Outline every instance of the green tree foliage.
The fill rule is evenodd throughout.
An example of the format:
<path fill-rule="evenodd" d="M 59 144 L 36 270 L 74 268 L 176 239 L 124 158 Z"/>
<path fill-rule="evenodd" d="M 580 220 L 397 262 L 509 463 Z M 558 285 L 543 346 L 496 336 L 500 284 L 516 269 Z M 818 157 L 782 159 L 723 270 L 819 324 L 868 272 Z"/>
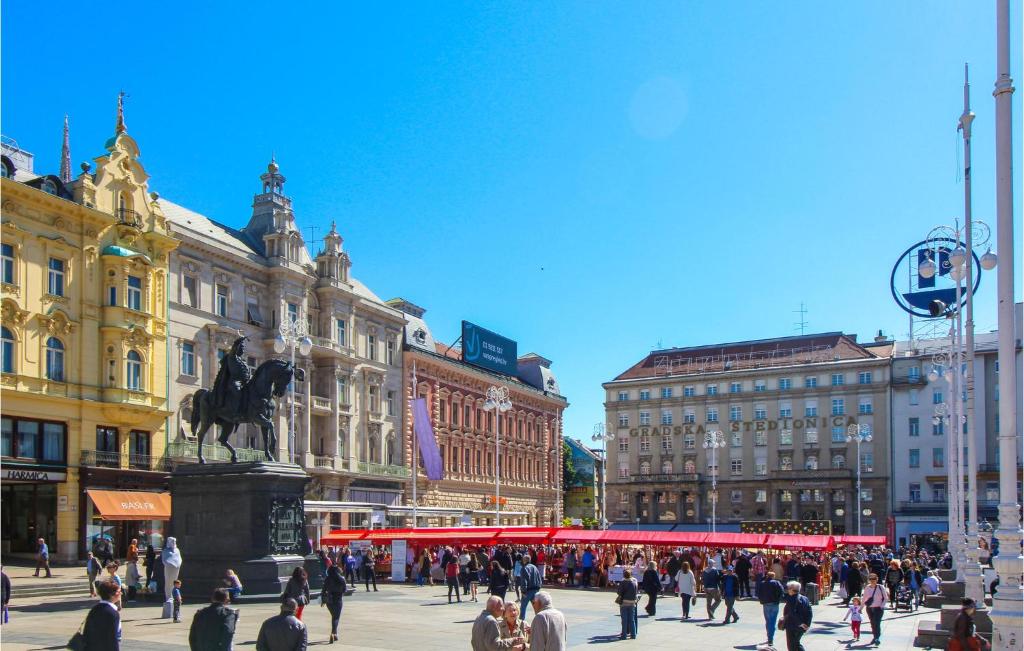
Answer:
<path fill-rule="evenodd" d="M 563 440 L 563 490 L 573 484 L 575 477 L 575 470 L 573 462 L 571 449 L 568 443 Z"/>

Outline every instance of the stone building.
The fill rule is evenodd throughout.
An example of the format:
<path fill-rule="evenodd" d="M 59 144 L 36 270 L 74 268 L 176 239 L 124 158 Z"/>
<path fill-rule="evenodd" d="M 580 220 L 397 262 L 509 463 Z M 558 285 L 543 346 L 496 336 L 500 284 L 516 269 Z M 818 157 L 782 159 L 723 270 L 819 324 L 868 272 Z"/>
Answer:
<path fill-rule="evenodd" d="M 856 444 L 847 442 L 848 427 L 858 426 L 873 439 L 861 446 L 863 533 L 884 533 L 888 516 L 889 446 L 888 381 L 891 344 L 858 345 L 854 337 L 839 332 L 654 351 L 605 385 L 607 426 L 617 436 L 608 449 L 608 517 L 611 521 L 647 524 L 679 524 L 704 529 L 712 518 L 712 474 L 718 477 L 716 514 L 719 530 L 736 530 L 742 520 L 786 519 L 831 520 L 834 532 L 856 532 Z M 703 446 L 707 434 L 720 431 L 725 444 L 713 454 Z"/>
<path fill-rule="evenodd" d="M 417 503 L 426 508 L 419 516 L 419 525 L 458 525 L 466 515 L 473 525 L 493 525 L 496 518 L 495 496 L 496 480 L 496 437 L 500 437 L 500 521 L 502 525 L 557 526 L 561 520 L 562 456 L 562 415 L 568 404 L 560 392 L 548 360 L 533 353 L 519 357 L 515 376 L 494 373 L 463 361 L 461 349 L 436 342 L 423 316 L 425 310 L 403 299 L 393 299 L 388 303 L 403 312 L 407 320 L 404 339 L 405 458 L 413 459 L 413 420 L 408 401 L 415 397 L 427 398 L 432 425 L 443 462 L 445 476 L 439 481 L 428 480 L 421 469 L 417 474 Z M 488 387 L 507 387 L 512 405 L 504 414 L 484 409 Z M 411 481 L 405 495 L 409 504 L 413 501 Z"/>
<path fill-rule="evenodd" d="M 98 535 L 112 537 L 117 555 L 124 555 L 129 538 L 161 545 L 164 513 L 143 521 L 137 514 L 101 510 L 109 491 L 134 491 L 140 497 L 117 500 L 128 505 L 166 506 L 166 475 L 162 459 L 167 438 L 167 314 L 168 254 L 177 245 L 167 231 L 163 210 L 150 193 L 137 142 L 127 133 L 120 108 L 115 133 L 105 144 L 105 151 L 72 180 L 67 126 L 60 176 L 35 173 L 31 154 L 6 140 L 2 148 L 2 256 L 2 446 L 2 553 L 33 553 L 38 536 L 47 540 L 56 562 L 72 562 L 82 557 Z"/>
<path fill-rule="evenodd" d="M 295 383 L 295 443 L 289 447 L 288 424 L 290 394 L 280 401 L 275 420 L 281 461 L 291 456 L 313 476 L 307 497 L 316 500 L 399 504 L 407 474 L 401 441 L 401 339 L 404 315 L 384 303 L 351 274 L 351 261 L 334 224 L 315 257 L 310 255 L 295 218 L 291 199 L 284 193 L 285 178 L 273 159 L 260 177 L 248 223 L 240 231 L 162 198 L 159 203 L 182 246 L 171 256 L 170 319 L 173 426 L 172 457 L 194 459 L 197 445 L 190 428 L 192 396 L 198 388 L 211 388 L 222 357 L 240 333 L 248 336 L 247 363 L 252 369 L 272 357 L 287 358 L 290 353 L 276 354 L 273 347 L 282 320 L 303 321 L 313 344 L 309 355 L 296 351 L 296 364 L 305 370 L 305 381 Z M 262 438 L 257 427 L 244 425 L 231 438 L 243 460 L 261 458 Z M 224 448 L 210 446 L 203 454 L 226 459 Z M 334 513 L 333 525 L 350 524 Z M 205 442 L 213 443 L 217 434 L 209 431 Z"/>

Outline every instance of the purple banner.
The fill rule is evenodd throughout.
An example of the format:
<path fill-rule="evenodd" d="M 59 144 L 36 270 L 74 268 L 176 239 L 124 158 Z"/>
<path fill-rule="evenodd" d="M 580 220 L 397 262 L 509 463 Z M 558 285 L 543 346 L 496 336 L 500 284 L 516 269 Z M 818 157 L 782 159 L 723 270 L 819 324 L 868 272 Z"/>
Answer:
<path fill-rule="evenodd" d="M 421 398 L 410 401 L 412 406 L 414 421 L 414 431 L 417 438 L 419 450 L 428 479 L 433 480 L 440 480 L 443 476 L 443 464 L 434 434 L 427 408 L 426 399 Z"/>

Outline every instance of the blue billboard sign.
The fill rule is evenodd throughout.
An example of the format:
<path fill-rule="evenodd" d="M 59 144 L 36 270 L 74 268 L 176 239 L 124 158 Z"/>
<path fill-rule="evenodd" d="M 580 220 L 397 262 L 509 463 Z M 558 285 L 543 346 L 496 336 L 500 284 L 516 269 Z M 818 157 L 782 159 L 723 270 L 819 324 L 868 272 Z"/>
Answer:
<path fill-rule="evenodd" d="M 516 342 L 467 321 L 462 321 L 462 356 L 464 362 L 495 372 L 510 375 L 517 375 L 517 346 Z"/>
<path fill-rule="evenodd" d="M 893 297 L 901 308 L 912 315 L 930 319 L 929 305 L 934 300 L 940 300 L 952 309 L 960 309 L 956 304 L 956 282 L 951 274 L 952 266 L 949 259 L 949 253 L 955 248 L 964 244 L 951 238 L 937 238 L 920 242 L 907 249 L 900 257 L 893 269 L 890 280 L 890 286 Z M 976 292 L 980 284 L 981 276 L 980 261 L 976 253 L 973 257 L 974 273 L 974 286 L 972 292 Z M 928 278 L 920 274 L 920 265 L 928 259 L 935 263 L 935 273 Z M 962 286 L 961 306 L 967 301 L 967 288 Z"/>

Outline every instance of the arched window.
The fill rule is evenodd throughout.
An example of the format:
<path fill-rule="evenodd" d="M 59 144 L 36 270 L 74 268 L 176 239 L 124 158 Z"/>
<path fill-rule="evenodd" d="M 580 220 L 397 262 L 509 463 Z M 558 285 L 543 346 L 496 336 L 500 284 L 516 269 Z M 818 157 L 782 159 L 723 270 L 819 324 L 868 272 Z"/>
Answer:
<path fill-rule="evenodd" d="M 385 461 L 387 465 L 395 465 L 395 460 L 394 456 L 395 450 L 395 440 L 394 436 L 388 436 L 386 444 L 386 459 Z"/>
<path fill-rule="evenodd" d="M 4 178 L 10 178 L 13 174 L 13 172 L 6 162 L 0 162 L 0 175 Z"/>
<path fill-rule="evenodd" d="M 684 463 L 684 473 L 689 474 L 696 474 L 696 465 L 694 459 L 687 459 Z"/>
<path fill-rule="evenodd" d="M 845 456 L 841 454 L 837 454 L 832 457 L 832 468 L 845 468 Z"/>
<path fill-rule="evenodd" d="M 57 195 L 57 187 L 55 183 L 50 179 L 46 179 L 42 184 L 41 188 L 43 192 L 53 195 Z"/>
<path fill-rule="evenodd" d="M 649 475 L 651 471 L 651 464 L 646 461 L 640 463 L 640 475 Z"/>
<path fill-rule="evenodd" d="M 128 352 L 126 360 L 126 375 L 127 387 L 132 390 L 142 390 L 142 359 L 138 352 L 133 350 Z"/>
<path fill-rule="evenodd" d="M 808 456 L 805 461 L 805 470 L 818 470 L 818 458 L 815 456 Z"/>
<path fill-rule="evenodd" d="M 662 474 L 672 474 L 673 470 L 672 464 L 671 460 L 663 460 L 661 470 Z"/>
<path fill-rule="evenodd" d="M 50 337 L 47 341 L 46 346 L 46 377 L 50 380 L 60 382 L 64 382 L 64 345 L 60 340 L 54 337 Z"/>
<path fill-rule="evenodd" d="M 14 337 L 12 332 L 6 327 L 0 327 L 0 358 L 2 358 L 2 373 L 14 373 Z"/>

